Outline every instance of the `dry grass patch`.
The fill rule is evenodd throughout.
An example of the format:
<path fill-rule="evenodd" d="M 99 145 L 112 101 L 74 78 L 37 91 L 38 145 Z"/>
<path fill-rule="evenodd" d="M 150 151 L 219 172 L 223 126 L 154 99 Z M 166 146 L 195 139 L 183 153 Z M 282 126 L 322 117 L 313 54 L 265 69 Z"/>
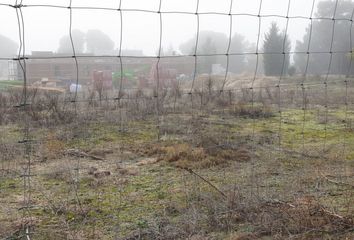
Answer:
<path fill-rule="evenodd" d="M 233 161 L 241 161 L 239 162 L 248 161 L 251 159 L 251 154 L 246 148 L 234 149 L 225 149 L 221 147 L 206 148 L 202 147 L 195 147 L 185 143 L 175 144 L 166 146 L 156 145 L 150 147 L 146 147 L 150 150 L 145 151 L 145 154 L 152 156 L 158 156 L 158 161 L 165 161 L 171 163 L 177 167 L 182 168 L 193 169 L 208 168 L 218 166 L 225 166 L 229 163 Z"/>

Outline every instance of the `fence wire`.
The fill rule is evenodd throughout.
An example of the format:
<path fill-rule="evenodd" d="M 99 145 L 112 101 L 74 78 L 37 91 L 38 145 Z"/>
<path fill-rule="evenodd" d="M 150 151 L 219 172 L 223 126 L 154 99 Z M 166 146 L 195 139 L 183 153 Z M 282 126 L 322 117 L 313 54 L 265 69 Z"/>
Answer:
<path fill-rule="evenodd" d="M 256 14 L 232 12 L 236 1 L 230 0 L 227 12 L 200 12 L 201 0 L 196 1 L 195 11 L 163 11 L 163 5 L 168 1 L 160 0 L 156 10 L 134 9 L 123 8 L 122 0 L 117 3 L 117 8 L 82 6 L 73 5 L 74 0 L 70 0 L 68 5 L 37 5 L 18 0 L 13 4 L 0 4 L 16 12 L 19 44 L 18 54 L 14 57 L 1 57 L 0 61 L 15 61 L 22 87 L 0 91 L 0 128 L 3 133 L 0 139 L 0 239 L 206 239 L 214 235 L 217 239 L 267 236 L 279 239 L 299 239 L 329 236 L 337 239 L 354 238 L 354 132 L 352 123 L 354 119 L 353 98 L 353 41 L 352 37 L 354 10 L 348 18 L 336 16 L 341 0 L 335 0 L 331 17 L 316 17 L 316 0 L 312 0 L 310 16 L 290 16 L 293 0 L 287 0 L 286 15 L 263 15 L 264 0 L 260 0 Z M 69 14 L 68 30 L 72 54 L 37 56 L 27 54 L 26 18 L 22 12 L 32 8 L 50 8 L 67 10 Z M 120 33 L 117 53 L 94 55 L 78 53 L 73 34 L 73 18 L 76 10 L 98 10 L 104 12 L 116 12 L 120 20 L 117 28 Z M 123 53 L 124 29 L 127 25 L 125 15 L 130 12 L 155 14 L 160 22 L 157 55 L 135 56 Z M 164 55 L 163 48 L 165 16 L 173 14 L 195 16 L 196 27 L 194 47 L 190 54 Z M 64 61 L 70 61 L 74 91 L 52 92 L 33 85 L 30 79 L 35 61 Z M 199 53 L 201 42 L 201 17 L 226 16 L 229 20 L 226 51 L 222 53 Z M 117 87 L 109 89 L 80 90 L 82 86 L 94 85 L 82 72 L 82 62 L 87 60 L 112 61 L 119 75 Z M 232 52 L 233 24 L 237 16 L 247 16 L 257 20 L 257 37 L 254 51 Z M 262 47 L 262 25 L 268 17 L 285 20 L 281 51 L 268 53 Z M 309 20 L 307 50 L 287 49 L 290 21 Z M 152 67 L 148 87 L 127 85 L 124 73 L 130 63 L 135 60 L 135 68 L 146 63 L 147 59 Z M 166 84 L 164 61 L 181 59 L 193 66 L 189 78 L 182 80 L 175 77 L 170 85 Z M 331 21 L 331 27 L 328 31 L 330 46 L 328 51 L 312 51 L 314 24 L 318 21 Z M 231 70 L 233 56 L 255 57 L 254 68 L 248 76 L 234 75 Z M 200 73 L 201 58 L 224 57 L 226 70 L 220 75 Z M 267 77 L 260 73 L 263 58 L 268 55 L 277 55 L 282 59 L 279 76 Z M 340 22 L 350 23 L 349 51 L 335 49 L 336 24 Z M 304 73 L 289 77 L 287 70 L 287 57 L 293 55 L 305 55 Z M 310 73 L 311 57 L 323 54 L 330 57 L 324 74 L 317 76 Z M 350 57 L 346 76 L 330 74 L 336 54 Z M 44 77 L 49 68 L 35 72 Z"/>

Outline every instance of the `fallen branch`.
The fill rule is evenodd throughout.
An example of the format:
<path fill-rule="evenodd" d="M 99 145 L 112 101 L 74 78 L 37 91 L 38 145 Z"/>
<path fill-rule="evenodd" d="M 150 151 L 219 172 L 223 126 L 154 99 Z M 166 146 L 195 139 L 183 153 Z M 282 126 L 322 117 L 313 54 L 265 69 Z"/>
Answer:
<path fill-rule="evenodd" d="M 30 228 L 26 227 L 26 238 L 27 240 L 31 240 L 30 235 L 29 229 Z"/>
<path fill-rule="evenodd" d="M 345 228 L 351 231 L 354 229 L 354 223 L 352 219 L 347 217 L 342 216 L 336 213 L 334 213 L 328 210 L 323 207 L 321 207 L 322 212 L 336 219 L 340 222 L 342 226 L 345 225 Z"/>
<path fill-rule="evenodd" d="M 261 148 L 269 150 L 269 149 L 274 151 L 281 152 L 294 156 L 301 157 L 309 158 L 313 159 L 317 159 L 330 160 L 329 158 L 321 155 L 313 155 L 303 152 L 299 152 L 294 150 L 290 150 L 283 148 L 276 147 L 268 145 L 265 145 L 261 147 Z"/>
<path fill-rule="evenodd" d="M 291 208 L 296 208 L 296 206 L 290 203 L 288 203 L 284 201 L 276 199 L 268 199 L 266 202 L 266 203 L 271 205 L 276 204 L 286 205 L 287 206 Z"/>
<path fill-rule="evenodd" d="M 225 199 L 227 198 L 226 194 L 222 192 L 222 191 L 209 181 L 202 176 L 195 172 L 191 169 L 177 166 L 177 168 L 179 168 L 184 170 L 196 176 L 205 182 L 220 194 Z"/>
<path fill-rule="evenodd" d="M 346 218 L 342 216 L 335 213 L 331 212 L 328 210 L 322 207 L 321 206 L 321 210 L 328 215 L 341 220 L 346 220 Z"/>
<path fill-rule="evenodd" d="M 86 157 L 86 158 L 90 158 L 94 160 L 98 160 L 103 161 L 104 159 L 100 157 L 86 153 L 77 149 L 68 149 L 64 151 L 64 154 L 67 155 L 83 158 Z"/>
<path fill-rule="evenodd" d="M 354 185 L 349 184 L 349 183 L 337 181 L 334 180 L 329 178 L 329 177 L 321 173 L 322 177 L 327 181 L 336 185 L 344 186 L 349 187 L 349 188 L 354 189 Z"/>

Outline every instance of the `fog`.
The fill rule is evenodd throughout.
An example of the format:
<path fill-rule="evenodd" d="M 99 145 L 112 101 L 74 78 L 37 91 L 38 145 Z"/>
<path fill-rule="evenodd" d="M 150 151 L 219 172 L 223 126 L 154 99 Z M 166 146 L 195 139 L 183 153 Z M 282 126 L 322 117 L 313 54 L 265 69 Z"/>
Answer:
<path fill-rule="evenodd" d="M 135 9 L 153 11 L 159 11 L 159 0 L 108 0 L 101 1 L 93 0 L 72 0 L 72 29 L 78 30 L 84 33 L 93 29 L 98 29 L 111 38 L 114 44 L 114 49 L 120 49 L 120 36 L 122 31 L 122 49 L 135 49 L 142 50 L 145 55 L 156 56 L 159 48 L 160 32 L 160 17 L 158 13 L 137 11 L 122 11 L 122 23 L 118 9 L 121 4 L 121 9 Z M 22 8 L 25 24 L 25 35 L 26 51 L 29 55 L 33 51 L 57 51 L 59 47 L 61 38 L 69 33 L 70 19 L 70 11 L 68 7 L 71 1 L 55 0 L 23 0 L 24 7 Z M 231 0 L 200 0 L 198 12 L 201 13 L 199 19 L 200 31 L 214 31 L 230 35 L 230 16 L 216 13 L 249 14 L 258 14 L 260 2 L 259 0 L 234 0 L 231 10 Z M 162 15 L 162 45 L 164 49 L 172 48 L 179 51 L 179 46 L 184 42 L 194 37 L 197 31 L 197 18 L 195 14 L 167 13 Z M 260 14 L 268 17 L 262 17 L 260 41 L 262 42 L 266 31 L 270 28 L 271 23 L 276 21 L 280 29 L 285 29 L 287 19 L 269 15 L 287 16 L 289 0 L 263 0 Z M 248 42 L 255 43 L 258 37 L 258 18 L 254 16 L 234 15 L 232 19 L 232 36 L 236 33 L 245 37 Z M 17 16 L 15 8 L 0 5 L 0 34 L 6 36 L 19 44 Z M 195 13 L 197 5 L 195 0 L 161 0 L 161 12 L 184 12 Z M 294 49 L 296 41 L 302 39 L 310 20 L 297 18 L 289 20 L 288 34 L 292 43 L 292 49 Z M 297 0 L 290 3 L 289 16 L 295 16 L 310 17 L 313 0 Z M 1 0 L 1 4 L 15 4 L 14 0 Z M 49 4 L 59 6 L 63 8 L 45 6 Z M 100 9 L 79 9 L 80 7 L 91 8 L 102 8 Z M 316 6 L 320 1 L 315 1 Z M 215 14 L 203 14 L 211 12 Z"/>

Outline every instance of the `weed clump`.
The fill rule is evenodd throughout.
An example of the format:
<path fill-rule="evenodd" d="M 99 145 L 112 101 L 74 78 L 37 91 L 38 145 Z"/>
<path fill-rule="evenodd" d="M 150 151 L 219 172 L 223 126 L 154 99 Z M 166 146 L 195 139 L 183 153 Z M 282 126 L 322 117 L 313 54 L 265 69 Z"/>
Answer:
<path fill-rule="evenodd" d="M 253 106 L 249 104 L 240 103 L 236 105 L 235 105 L 231 111 L 232 115 L 234 115 L 238 117 L 247 118 L 269 118 L 274 117 L 274 114 L 269 106 L 265 105 L 255 105 Z"/>
<path fill-rule="evenodd" d="M 251 159 L 251 154 L 245 149 L 224 149 L 220 147 L 210 148 L 200 147 L 194 147 L 185 143 L 175 144 L 167 146 L 156 146 L 148 153 L 152 153 L 152 155 L 158 155 L 159 161 L 163 161 L 171 163 L 177 167 L 182 168 L 198 169 L 209 168 L 217 166 L 225 166 L 229 163 L 233 161 L 241 161 L 239 162 L 248 161 Z"/>

